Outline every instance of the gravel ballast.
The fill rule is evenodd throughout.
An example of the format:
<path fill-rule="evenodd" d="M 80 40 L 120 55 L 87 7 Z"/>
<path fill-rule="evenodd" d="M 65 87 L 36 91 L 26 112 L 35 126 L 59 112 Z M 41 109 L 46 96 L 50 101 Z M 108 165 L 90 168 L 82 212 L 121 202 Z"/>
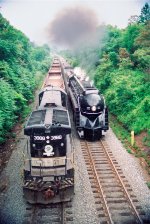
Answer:
<path fill-rule="evenodd" d="M 75 148 L 74 146 L 75 153 L 75 191 L 73 207 L 74 211 L 74 224 L 97 224 L 98 222 L 98 218 L 97 218 L 95 205 L 92 191 L 91 190 L 90 181 L 89 183 L 89 178 L 84 160 L 83 156 L 81 151 L 80 144 L 79 140 L 75 138 L 74 141 Z"/>
<path fill-rule="evenodd" d="M 146 170 L 145 172 L 140 164 L 140 160 L 131 154 L 129 154 L 123 146 L 122 144 L 117 138 L 111 129 L 105 134 L 105 138 L 107 142 L 107 143 L 111 149 L 113 154 L 116 159 L 122 170 L 133 190 L 133 191 L 145 212 L 147 216 L 147 218 L 150 222 L 150 190 L 147 186 L 146 184 L 148 173 L 146 176 Z"/>
<path fill-rule="evenodd" d="M 19 224 L 23 223 L 26 212 L 27 204 L 23 197 L 22 186 L 23 180 L 22 176 L 23 172 L 23 151 L 26 141 L 23 131 L 17 137 L 19 140 L 16 146 L 7 165 L 4 169 L 0 176 L 1 182 L 4 181 L 4 187 L 6 184 L 6 188 L 0 194 L 0 223 L 7 224 Z M 73 140 L 75 164 L 74 166 L 75 170 L 75 193 L 73 203 L 73 209 L 74 219 L 73 224 L 98 224 L 99 222 L 97 217 L 96 208 L 86 167 L 80 146 L 80 142 L 73 126 Z M 111 129 L 105 134 L 105 138 L 107 143 L 111 149 L 113 154 L 116 159 L 133 190 L 133 191 L 146 214 L 148 219 L 150 220 L 150 191 L 146 184 L 146 180 L 145 173 L 142 168 L 140 164 L 139 159 L 128 153 L 121 143 L 116 137 Z"/>
<path fill-rule="evenodd" d="M 6 168 L 3 171 L 1 175 L 1 179 L 3 182 L 3 179 L 7 178 L 7 187 L 0 195 L 0 223 L 7 224 L 18 224 L 22 223 L 26 210 L 26 203 L 23 198 L 23 193 L 22 188 L 23 178 L 23 147 L 26 143 L 26 142 L 25 138 L 23 141 L 23 139 L 18 142 L 17 147 L 12 153 L 11 157 L 8 163 Z M 20 135 L 21 136 L 23 135 L 23 131 Z"/>
<path fill-rule="evenodd" d="M 27 205 L 23 198 L 22 187 L 22 177 L 23 159 L 23 155 L 22 151 L 26 141 L 25 139 L 21 139 L 23 136 L 22 132 L 19 137 L 21 140 L 18 142 L 17 147 L 13 152 L 7 166 L 3 171 L 1 175 L 1 180 L 7 179 L 7 188 L 0 195 L 1 223 L 13 224 L 19 224 L 23 222 L 26 213 L 26 209 Z M 74 224 L 90 224 L 94 224 L 99 223 L 98 220 L 93 196 L 85 163 L 82 154 L 78 137 L 75 134 L 73 139 L 75 152 L 75 193 L 73 202 Z M 131 186 L 140 204 L 146 213 L 149 220 L 150 220 L 150 191 L 146 185 L 146 181 L 144 177 L 144 172 L 141 167 L 138 159 L 132 155 L 128 153 L 114 134 L 110 129 L 105 135 L 106 140 L 123 172 Z"/>

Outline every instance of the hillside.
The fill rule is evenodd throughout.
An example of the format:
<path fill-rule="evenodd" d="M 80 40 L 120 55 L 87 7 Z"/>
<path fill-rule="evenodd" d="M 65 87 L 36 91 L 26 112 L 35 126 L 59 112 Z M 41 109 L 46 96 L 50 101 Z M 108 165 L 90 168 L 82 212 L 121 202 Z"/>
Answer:
<path fill-rule="evenodd" d="M 41 74 L 44 74 L 48 69 L 50 65 L 50 50 L 48 46 L 37 47 L 20 31 L 11 26 L 7 20 L 0 13 L 0 77 L 0 138 L 0 144 L 4 143 L 11 134 L 10 132 L 15 123 L 17 122 L 20 117 L 23 119 L 29 111 L 28 104 L 30 102 L 33 100 L 35 90 L 39 84 L 41 78 L 42 78 Z"/>

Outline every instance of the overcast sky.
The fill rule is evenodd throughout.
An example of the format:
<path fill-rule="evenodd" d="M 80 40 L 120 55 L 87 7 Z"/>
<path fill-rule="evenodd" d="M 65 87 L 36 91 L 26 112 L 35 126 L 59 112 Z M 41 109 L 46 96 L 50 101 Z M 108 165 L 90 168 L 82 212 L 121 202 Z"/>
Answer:
<path fill-rule="evenodd" d="M 29 37 L 31 41 L 38 43 L 43 43 L 47 41 L 47 35 L 46 30 L 49 24 L 54 20 L 62 13 L 64 9 L 69 8 L 77 7 L 88 8 L 94 11 L 98 19 L 98 23 L 101 24 L 101 23 L 110 24 L 122 28 L 126 27 L 128 23 L 128 19 L 129 19 L 131 15 L 140 15 L 141 9 L 144 5 L 144 3 L 150 1 L 140 0 L 81 0 L 23 0 L 0 0 L 0 6 L 1 6 L 0 10 L 3 16 L 8 20 L 9 20 L 12 25 L 19 29 L 23 32 Z"/>

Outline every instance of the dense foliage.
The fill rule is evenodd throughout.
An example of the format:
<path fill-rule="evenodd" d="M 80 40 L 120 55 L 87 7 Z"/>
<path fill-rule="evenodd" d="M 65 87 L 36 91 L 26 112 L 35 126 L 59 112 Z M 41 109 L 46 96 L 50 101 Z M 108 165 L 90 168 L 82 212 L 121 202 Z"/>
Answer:
<path fill-rule="evenodd" d="M 150 126 L 149 114 L 150 110 L 150 85 L 149 81 L 150 55 L 150 46 L 147 46 L 147 41 L 145 45 L 142 37 L 144 32 L 150 32 L 148 28 L 150 24 L 148 23 L 147 25 L 143 25 L 133 24 L 127 27 L 125 30 L 121 31 L 115 28 L 110 27 L 108 30 L 108 42 L 102 50 L 101 55 L 100 65 L 97 67 L 95 75 L 95 82 L 99 89 L 105 94 L 110 110 L 113 114 L 117 116 L 118 120 L 122 122 L 127 129 L 133 130 L 137 133 L 143 130 L 147 130 Z M 114 40 L 114 34 L 115 36 L 117 31 L 118 35 Z"/>
<path fill-rule="evenodd" d="M 95 77 L 95 82 L 99 89 L 105 94 L 110 110 L 113 114 L 117 116 L 118 120 L 122 122 L 125 127 L 129 130 L 133 130 L 137 133 L 146 130 L 150 127 L 150 94 L 150 76 L 150 38 L 149 40 L 150 32 L 150 20 L 142 19 L 145 18 L 150 18 L 146 13 L 146 15 L 144 18 L 143 11 L 145 11 L 142 8 L 142 14 L 139 18 L 137 23 L 130 23 L 126 29 L 122 30 L 116 29 L 118 28 L 108 27 L 108 37 L 107 42 L 101 51 L 101 58 L 100 63 L 96 70 Z M 150 11 L 145 10 L 148 11 L 150 16 Z M 145 7 L 147 8 L 147 3 Z"/>
<path fill-rule="evenodd" d="M 118 29 L 117 27 L 107 26 L 105 28 L 104 38 L 99 41 L 99 43 L 94 50 L 92 45 L 92 47 L 81 48 L 76 54 L 76 58 L 84 62 L 84 68 L 89 68 L 90 61 L 89 60 L 91 52 L 94 51 L 96 56 L 98 56 L 98 62 L 96 58 L 94 65 L 94 69 L 91 65 L 91 69 L 87 71 L 94 80 L 96 85 L 101 92 L 105 95 L 109 110 L 113 114 L 117 117 L 118 121 L 122 123 L 124 127 L 130 130 L 134 130 L 136 134 L 142 131 L 147 131 L 150 127 L 150 37 L 150 6 L 146 3 L 141 12 L 140 16 L 130 18 L 129 25 L 124 29 Z"/>
<path fill-rule="evenodd" d="M 50 50 L 47 46 L 39 47 L 34 46 L 24 34 L 20 31 L 11 26 L 7 20 L 0 14 L 0 143 L 5 141 L 9 135 L 9 131 L 11 130 L 17 119 L 26 110 L 28 106 L 28 102 L 32 100 L 34 91 L 37 85 L 37 70 L 45 73 L 48 69 L 50 62 L 48 58 L 50 53 L 49 50 Z"/>

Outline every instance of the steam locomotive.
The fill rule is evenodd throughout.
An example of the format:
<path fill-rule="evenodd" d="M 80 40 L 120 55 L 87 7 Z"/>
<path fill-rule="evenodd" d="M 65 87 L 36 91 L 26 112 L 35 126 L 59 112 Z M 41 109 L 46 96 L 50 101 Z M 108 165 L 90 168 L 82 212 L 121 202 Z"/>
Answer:
<path fill-rule="evenodd" d="M 85 77 L 81 79 L 81 77 L 77 77 L 74 73 L 72 69 L 67 67 L 64 67 L 64 71 L 67 76 L 68 88 L 68 94 L 69 94 L 73 110 L 73 117 L 74 121 L 79 137 L 84 139 L 91 140 L 98 140 L 100 139 L 102 135 L 102 131 L 106 131 L 109 129 L 108 118 L 108 110 L 103 95 L 99 93 L 98 89 L 96 89 L 90 81 Z"/>
<path fill-rule="evenodd" d="M 24 179 L 23 190 L 25 199 L 30 203 L 43 203 L 41 204 L 56 203 L 65 201 L 69 201 L 72 199 L 74 190 L 74 179 L 73 156 L 73 151 L 71 141 L 71 127 L 70 120 L 67 108 L 67 97 L 61 71 L 61 66 L 59 60 L 55 58 L 46 78 L 41 92 L 39 94 L 39 104 L 38 109 L 32 112 L 26 125 L 24 129 L 24 134 L 28 136 L 28 140 L 27 149 L 25 153 L 24 175 Z"/>

